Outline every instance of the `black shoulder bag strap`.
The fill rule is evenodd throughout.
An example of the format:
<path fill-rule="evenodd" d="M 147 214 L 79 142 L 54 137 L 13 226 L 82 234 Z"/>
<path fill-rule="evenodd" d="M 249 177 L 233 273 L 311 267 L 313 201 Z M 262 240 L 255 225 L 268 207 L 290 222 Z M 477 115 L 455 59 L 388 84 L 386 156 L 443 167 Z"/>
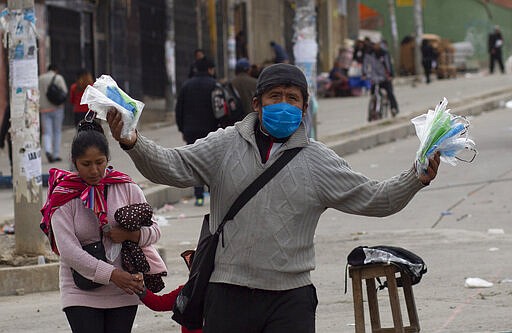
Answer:
<path fill-rule="evenodd" d="M 247 187 L 239 196 L 232 205 L 225 217 L 217 229 L 216 233 L 221 233 L 226 222 L 233 219 L 240 209 L 268 182 L 290 161 L 295 157 L 302 148 L 303 147 L 298 147 L 287 150 L 266 170 Z M 224 246 L 224 240 L 222 237 L 222 242 Z"/>

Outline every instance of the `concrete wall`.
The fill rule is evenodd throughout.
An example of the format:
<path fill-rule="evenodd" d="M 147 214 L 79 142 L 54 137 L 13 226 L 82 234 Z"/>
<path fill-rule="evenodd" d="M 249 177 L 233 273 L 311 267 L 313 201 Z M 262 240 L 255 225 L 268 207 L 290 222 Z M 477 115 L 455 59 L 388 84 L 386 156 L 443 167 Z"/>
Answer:
<path fill-rule="evenodd" d="M 347 19 L 345 15 L 339 11 L 337 0 L 324 0 L 318 1 L 317 12 L 317 35 L 319 55 L 318 56 L 318 72 L 327 72 L 332 68 L 334 60 L 338 53 L 339 48 L 343 46 L 345 38 L 348 36 L 347 29 Z"/>
<path fill-rule="evenodd" d="M 248 51 L 251 62 L 260 64 L 273 59 L 274 55 L 269 43 L 273 39 L 277 44 L 285 45 L 284 36 L 284 5 L 282 1 L 266 0 L 260 0 L 258 1 L 249 1 L 247 5 L 248 33 Z M 286 51 L 291 52 L 291 50 Z"/>

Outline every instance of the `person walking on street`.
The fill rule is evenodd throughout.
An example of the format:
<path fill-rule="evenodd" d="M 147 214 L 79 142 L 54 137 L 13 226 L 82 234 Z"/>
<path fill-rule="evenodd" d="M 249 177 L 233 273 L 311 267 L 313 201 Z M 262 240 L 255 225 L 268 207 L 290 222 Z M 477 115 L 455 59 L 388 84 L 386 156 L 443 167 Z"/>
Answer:
<path fill-rule="evenodd" d="M 214 116 L 211 97 L 217 81 L 213 78 L 215 69 L 213 62 L 206 58 L 202 58 L 196 62 L 197 73 L 191 78 L 185 81 L 179 93 L 175 109 L 176 122 L 178 129 L 183 135 L 184 141 L 188 144 L 192 144 L 198 139 L 204 138 L 211 132 L 217 130 L 219 126 L 219 122 Z M 204 203 L 204 181 L 200 181 L 194 185 L 195 205 L 201 207 Z"/>
<path fill-rule="evenodd" d="M 380 43 L 373 43 L 373 48 L 372 52 L 366 53 L 364 57 L 363 70 L 363 78 L 369 78 L 371 82 L 371 95 L 378 93 L 380 92 L 376 91 L 376 85 L 379 85 L 379 88 L 386 91 L 390 103 L 392 116 L 396 116 L 399 112 L 398 104 L 395 96 L 393 90 L 392 80 L 394 76 L 391 60 L 389 53 L 382 48 Z"/>
<path fill-rule="evenodd" d="M 241 100 L 244 114 L 246 115 L 253 111 L 252 106 L 252 99 L 256 90 L 257 79 L 249 75 L 249 73 L 251 66 L 247 58 L 242 58 L 237 61 L 235 68 L 235 77 L 231 81 L 233 88 L 237 90 Z"/>
<path fill-rule="evenodd" d="M 56 105 L 49 101 L 46 94 L 51 83 L 53 82 L 61 89 L 67 93 L 68 91 L 65 80 L 62 75 L 58 74 L 58 69 L 56 65 L 50 64 L 47 72 L 39 76 L 40 106 L 42 138 L 47 159 L 50 163 L 62 161 L 60 154 L 62 135 L 62 128 L 64 117 L 64 101 L 61 105 Z"/>
<path fill-rule="evenodd" d="M 423 39 L 422 42 L 421 50 L 422 58 L 422 64 L 427 85 L 431 82 L 430 75 L 433 67 L 433 63 L 437 60 L 437 55 L 430 41 L 426 39 Z"/>
<path fill-rule="evenodd" d="M 81 69 L 77 76 L 77 80 L 71 85 L 70 90 L 70 102 L 73 106 L 74 122 L 75 127 L 77 127 L 80 121 L 84 118 L 86 114 L 89 109 L 87 104 L 80 104 L 83 94 L 87 86 L 93 85 L 93 78 L 91 73 L 85 69 Z"/>
<path fill-rule="evenodd" d="M 263 187 L 223 229 L 222 240 L 217 249 L 214 266 L 205 301 L 203 333 L 220 332 L 288 332 L 315 333 L 315 314 L 318 301 L 315 288 L 311 280 L 311 271 L 315 269 L 314 246 L 314 235 L 320 216 L 329 207 L 351 214 L 378 217 L 391 215 L 403 209 L 419 190 L 428 185 L 436 176 L 440 160 L 438 152 L 430 159 L 427 170 L 416 170 L 414 164 L 396 176 L 383 181 L 371 179 L 360 173 L 352 170 L 347 162 L 324 144 L 308 137 L 303 119 L 308 109 L 308 85 L 305 75 L 298 67 L 288 64 L 275 64 L 265 68 L 259 77 L 252 107 L 255 111 L 233 126 L 218 130 L 191 145 L 175 148 L 165 148 L 146 138 L 138 131 L 133 130 L 128 137 L 120 138 L 123 125 L 121 112 L 111 109 L 106 116 L 113 136 L 125 150 L 143 175 L 153 182 L 173 186 L 185 187 L 199 183 L 206 183 L 211 189 L 210 212 L 210 232 L 215 231 L 235 199 L 254 179 L 273 164 L 287 149 L 301 148 L 300 152 L 269 182 Z"/>
<path fill-rule="evenodd" d="M 489 34 L 488 43 L 488 49 L 490 57 L 490 64 L 489 71 L 492 75 L 494 71 L 495 62 L 498 62 L 500 69 L 502 74 L 505 73 L 502 56 L 502 52 L 504 40 L 503 39 L 500 28 L 499 26 L 495 26 L 493 33 Z"/>
<path fill-rule="evenodd" d="M 152 244 L 159 240 L 161 232 L 153 217 L 151 217 L 152 224 L 131 232 L 118 226 L 115 216 L 119 208 L 132 204 L 145 203 L 146 199 L 140 187 L 127 175 L 107 166 L 110 159 L 108 141 L 100 124 L 83 120 L 79 125 L 71 147 L 71 159 L 77 171 L 73 172 L 52 168 L 49 172 L 49 184 L 47 200 L 41 211 L 42 215 L 41 228 L 49 238 L 52 250 L 60 256 L 59 282 L 62 306 L 72 331 L 76 333 L 95 332 L 130 332 L 136 315 L 139 299 L 136 294 L 144 291 L 139 274 L 131 274 L 123 269 L 123 256 L 114 250 L 117 244 L 119 248 L 124 241 L 131 241 L 140 246 L 150 266 L 152 271 L 166 271 L 165 264 Z M 104 248 L 103 259 L 93 256 L 82 247 L 98 241 Z M 93 289 L 86 289 L 76 281 L 74 271 L 97 284 Z"/>

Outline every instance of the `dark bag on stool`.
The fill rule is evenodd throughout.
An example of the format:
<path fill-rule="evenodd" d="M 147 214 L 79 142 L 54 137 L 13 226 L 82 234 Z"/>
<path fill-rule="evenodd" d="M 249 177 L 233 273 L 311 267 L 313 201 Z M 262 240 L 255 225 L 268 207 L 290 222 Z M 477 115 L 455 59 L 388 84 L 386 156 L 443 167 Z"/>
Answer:
<path fill-rule="evenodd" d="M 76 286 L 81 289 L 85 290 L 89 290 L 97 288 L 104 285 L 92 281 L 86 278 L 72 268 L 71 268 L 74 281 Z M 81 247 L 87 252 L 96 258 L 107 262 L 107 260 L 104 246 L 101 240 Z"/>
<path fill-rule="evenodd" d="M 380 245 L 378 246 L 358 246 L 351 251 L 347 258 L 347 265 L 358 266 L 372 264 L 392 264 L 398 267 L 402 272 L 407 274 L 411 279 L 412 286 L 420 282 L 422 277 L 427 271 L 427 267 L 423 259 L 414 253 L 406 249 L 399 247 L 384 245 Z M 400 277 L 396 279 L 398 287 L 402 287 L 403 284 Z M 387 287 L 387 280 L 378 288 L 382 289 Z M 346 281 L 345 279 L 345 293 L 346 291 Z"/>
<path fill-rule="evenodd" d="M 222 221 L 215 233 L 211 234 L 209 228 L 209 214 L 205 215 L 197 248 L 193 256 L 189 278 L 177 297 L 176 301 L 173 308 L 173 320 L 190 330 L 199 329 L 203 327 L 204 302 L 209 281 L 214 268 L 215 257 L 220 235 L 226 222 L 232 220 L 241 208 L 280 170 L 302 149 L 300 147 L 287 150 L 264 172 L 245 189 L 235 201 Z"/>

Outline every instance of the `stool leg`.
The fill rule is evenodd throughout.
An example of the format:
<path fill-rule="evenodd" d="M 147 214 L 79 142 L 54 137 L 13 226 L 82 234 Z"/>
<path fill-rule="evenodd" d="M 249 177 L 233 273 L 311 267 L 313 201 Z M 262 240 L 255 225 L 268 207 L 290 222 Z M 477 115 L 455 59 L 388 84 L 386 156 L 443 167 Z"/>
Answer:
<path fill-rule="evenodd" d="M 401 312 L 398 292 L 396 280 L 394 266 L 388 266 L 385 268 L 386 272 L 386 277 L 388 288 L 390 303 L 392 314 L 395 331 L 395 333 L 405 333 L 403 326 L 403 324 Z"/>
<path fill-rule="evenodd" d="M 403 290 L 408 313 L 409 321 L 411 328 L 415 330 L 412 332 L 420 332 L 420 328 L 418 316 L 413 292 L 412 287 L 412 283 L 410 277 L 406 274 L 400 273 L 403 284 Z"/>
<path fill-rule="evenodd" d="M 379 330 L 381 327 L 379 309 L 376 287 L 375 278 L 371 278 L 366 280 L 366 284 L 368 299 L 369 311 L 371 323 L 372 331 Z"/>
<path fill-rule="evenodd" d="M 365 333 L 364 313 L 363 300 L 362 285 L 362 281 L 361 272 L 358 270 L 353 270 L 351 273 L 352 280 L 353 296 L 354 305 L 355 327 L 355 333 Z"/>

